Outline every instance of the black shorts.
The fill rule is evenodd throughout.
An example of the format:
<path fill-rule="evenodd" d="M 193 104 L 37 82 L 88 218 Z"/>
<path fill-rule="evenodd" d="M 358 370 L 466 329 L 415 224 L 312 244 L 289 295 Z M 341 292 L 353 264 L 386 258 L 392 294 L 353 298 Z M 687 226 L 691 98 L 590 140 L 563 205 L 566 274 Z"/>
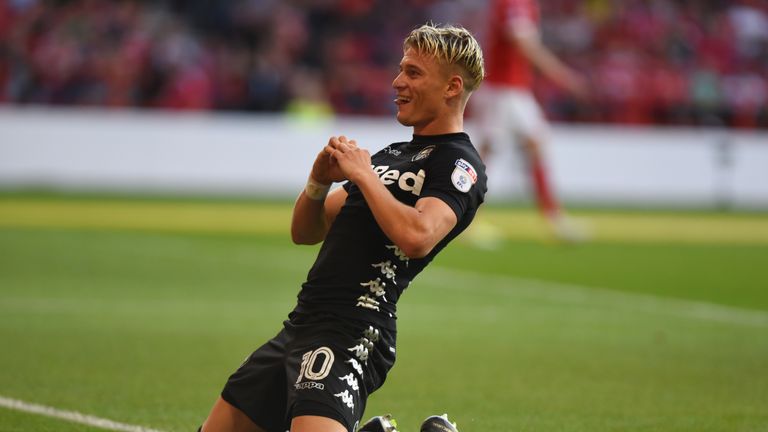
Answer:
<path fill-rule="evenodd" d="M 284 432 L 289 430 L 292 418 L 304 415 L 322 416 L 339 421 L 351 432 L 355 431 L 363 414 L 368 396 L 382 385 L 395 360 L 395 331 L 376 328 L 364 322 L 344 319 L 329 314 L 293 315 L 285 321 L 283 330 L 248 357 L 243 364 L 228 380 L 222 393 L 222 398 L 243 412 L 259 426 L 269 432 Z"/>

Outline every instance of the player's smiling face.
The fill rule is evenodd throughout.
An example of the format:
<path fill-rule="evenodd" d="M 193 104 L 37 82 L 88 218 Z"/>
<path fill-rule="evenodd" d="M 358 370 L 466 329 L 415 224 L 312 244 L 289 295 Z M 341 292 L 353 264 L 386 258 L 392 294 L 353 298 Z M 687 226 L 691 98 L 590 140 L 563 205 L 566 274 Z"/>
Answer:
<path fill-rule="evenodd" d="M 448 85 L 449 75 L 436 59 L 430 56 L 426 56 L 409 47 L 405 50 L 404 55 L 400 63 L 400 70 L 393 82 L 393 87 L 396 91 L 397 119 L 402 125 L 414 127 L 414 134 L 430 134 L 430 126 L 434 126 L 436 122 L 447 108 L 444 95 Z"/>

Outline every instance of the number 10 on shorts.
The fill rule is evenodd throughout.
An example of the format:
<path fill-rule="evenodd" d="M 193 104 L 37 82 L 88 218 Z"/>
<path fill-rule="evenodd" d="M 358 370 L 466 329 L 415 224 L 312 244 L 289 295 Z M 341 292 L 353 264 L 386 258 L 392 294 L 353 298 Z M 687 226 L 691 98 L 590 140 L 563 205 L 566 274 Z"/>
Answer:
<path fill-rule="evenodd" d="M 302 357 L 302 362 L 298 378 L 295 384 L 299 384 L 303 378 L 314 381 L 325 379 L 330 372 L 334 361 L 334 355 L 330 348 L 325 347 L 321 347 L 317 349 L 306 353 Z"/>

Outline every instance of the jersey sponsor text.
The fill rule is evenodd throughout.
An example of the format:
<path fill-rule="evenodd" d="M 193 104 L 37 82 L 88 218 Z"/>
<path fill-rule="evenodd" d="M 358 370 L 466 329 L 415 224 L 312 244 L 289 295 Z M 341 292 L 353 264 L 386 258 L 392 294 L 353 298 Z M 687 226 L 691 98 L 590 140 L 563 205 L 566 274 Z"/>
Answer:
<path fill-rule="evenodd" d="M 401 190 L 412 193 L 417 196 L 420 196 L 424 181 L 427 173 L 422 169 L 421 169 L 416 173 L 406 171 L 402 173 L 398 170 L 388 170 L 390 166 L 386 165 L 384 166 L 372 166 L 373 170 L 380 178 L 381 182 L 385 185 L 390 185 L 396 182 Z"/>

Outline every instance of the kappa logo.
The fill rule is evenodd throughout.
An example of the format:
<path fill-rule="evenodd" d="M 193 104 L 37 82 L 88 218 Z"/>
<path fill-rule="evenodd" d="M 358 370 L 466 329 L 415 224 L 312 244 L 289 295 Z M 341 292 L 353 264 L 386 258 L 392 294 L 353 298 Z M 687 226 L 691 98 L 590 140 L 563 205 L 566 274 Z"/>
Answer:
<path fill-rule="evenodd" d="M 345 362 L 346 363 L 350 363 L 357 373 L 362 377 L 363 375 L 363 371 L 362 367 L 358 361 L 354 359 L 350 359 Z"/>
<path fill-rule="evenodd" d="M 471 189 L 472 185 L 476 183 L 477 179 L 477 174 L 473 166 L 465 160 L 460 158 L 456 160 L 454 170 L 451 176 L 452 184 L 460 191 L 466 193 Z"/>
<path fill-rule="evenodd" d="M 359 391 L 359 385 L 357 380 L 354 376 L 353 373 L 348 373 L 350 374 L 340 377 L 339 376 L 339 380 L 345 381 L 347 384 L 352 390 Z"/>
<path fill-rule="evenodd" d="M 386 248 L 392 250 L 397 258 L 401 261 L 405 262 L 407 267 L 409 263 L 409 258 L 398 246 L 394 245 L 386 245 Z"/>
<path fill-rule="evenodd" d="M 413 162 L 427 158 L 436 147 L 435 145 L 430 145 L 421 150 L 418 154 L 414 155 L 412 159 Z"/>
<path fill-rule="evenodd" d="M 353 352 L 356 357 L 361 361 L 365 362 L 368 358 L 370 350 L 362 342 L 346 350 Z"/>
<path fill-rule="evenodd" d="M 335 397 L 341 398 L 343 404 L 344 404 L 354 412 L 354 406 L 355 408 L 354 400 L 353 396 L 350 394 L 349 390 L 345 390 L 344 392 L 334 394 Z"/>
<path fill-rule="evenodd" d="M 388 170 L 390 166 L 372 166 L 374 172 L 380 177 L 380 181 L 385 185 L 390 185 L 397 182 L 399 188 L 404 191 L 409 192 L 419 197 L 426 177 L 426 172 L 421 168 L 418 173 L 408 172 L 401 173 L 399 170 Z"/>
<path fill-rule="evenodd" d="M 358 301 L 356 305 L 357 307 L 361 307 L 377 311 L 380 311 L 379 304 L 380 306 L 380 302 L 376 300 L 368 294 L 358 297 Z"/>
<path fill-rule="evenodd" d="M 304 390 L 313 389 L 324 390 L 325 386 L 323 383 L 322 383 L 311 381 L 307 382 L 301 382 L 293 385 L 298 390 Z"/>

